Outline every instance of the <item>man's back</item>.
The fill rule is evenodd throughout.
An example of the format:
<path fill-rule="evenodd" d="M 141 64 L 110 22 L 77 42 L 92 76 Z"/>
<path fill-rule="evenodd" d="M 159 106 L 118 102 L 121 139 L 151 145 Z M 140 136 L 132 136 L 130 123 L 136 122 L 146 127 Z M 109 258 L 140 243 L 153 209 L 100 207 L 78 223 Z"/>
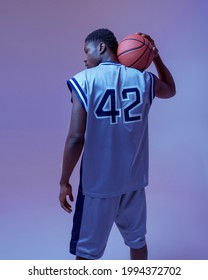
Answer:
<path fill-rule="evenodd" d="M 81 181 L 84 194 L 97 197 L 109 197 L 132 191 L 145 186 L 148 184 L 148 114 L 151 103 L 154 96 L 153 87 L 153 75 L 147 72 L 140 72 L 132 68 L 127 68 L 117 63 L 109 62 L 103 62 L 96 67 L 83 71 L 77 75 L 68 82 L 79 98 L 87 112 L 87 118 L 85 144 L 82 165 L 82 176 Z"/>

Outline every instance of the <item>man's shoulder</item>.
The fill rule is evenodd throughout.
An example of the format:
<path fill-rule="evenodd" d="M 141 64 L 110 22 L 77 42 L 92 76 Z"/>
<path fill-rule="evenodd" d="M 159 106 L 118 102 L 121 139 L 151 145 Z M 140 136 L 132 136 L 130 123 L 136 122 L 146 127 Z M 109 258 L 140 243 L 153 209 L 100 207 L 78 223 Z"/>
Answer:
<path fill-rule="evenodd" d="M 81 78 L 85 77 L 83 78 L 92 77 L 90 76 L 95 75 L 99 70 L 97 65 L 96 67 L 85 69 L 81 71 L 76 74 L 75 74 L 73 78 L 77 79 Z"/>

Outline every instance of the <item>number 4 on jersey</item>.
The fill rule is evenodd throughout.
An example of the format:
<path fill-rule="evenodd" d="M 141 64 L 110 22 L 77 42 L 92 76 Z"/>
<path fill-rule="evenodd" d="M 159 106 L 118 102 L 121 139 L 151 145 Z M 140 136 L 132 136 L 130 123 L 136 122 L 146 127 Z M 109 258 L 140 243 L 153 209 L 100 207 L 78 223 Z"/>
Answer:
<path fill-rule="evenodd" d="M 116 101 L 115 90 L 113 89 L 108 89 L 105 93 L 100 102 L 95 112 L 95 113 L 98 118 L 109 117 L 111 118 L 111 123 L 116 123 L 117 121 L 116 117 L 119 116 L 120 116 L 120 110 L 117 110 L 116 107 Z M 110 106 L 107 106 L 108 105 Z"/>

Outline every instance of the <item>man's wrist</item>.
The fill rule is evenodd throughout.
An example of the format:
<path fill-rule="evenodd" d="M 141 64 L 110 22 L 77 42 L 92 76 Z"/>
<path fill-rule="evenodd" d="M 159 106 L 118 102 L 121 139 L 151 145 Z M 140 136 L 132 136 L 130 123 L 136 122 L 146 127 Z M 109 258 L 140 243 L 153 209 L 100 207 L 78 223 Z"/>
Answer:
<path fill-rule="evenodd" d="M 69 180 L 67 180 L 61 179 L 59 185 L 60 183 L 61 188 L 63 186 L 65 186 L 69 184 Z"/>
<path fill-rule="evenodd" d="M 163 62 L 158 52 L 158 55 L 153 59 L 153 63 L 156 65 L 157 64 L 158 65 L 163 64 Z"/>

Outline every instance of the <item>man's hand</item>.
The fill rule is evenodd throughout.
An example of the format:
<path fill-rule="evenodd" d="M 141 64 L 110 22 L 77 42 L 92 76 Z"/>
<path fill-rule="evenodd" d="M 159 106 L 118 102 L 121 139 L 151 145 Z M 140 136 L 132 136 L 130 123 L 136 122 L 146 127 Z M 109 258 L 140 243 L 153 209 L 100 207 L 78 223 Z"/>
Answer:
<path fill-rule="evenodd" d="M 149 40 L 149 41 L 151 44 L 153 48 L 154 54 L 154 59 L 158 57 L 159 53 L 159 52 L 156 46 L 154 41 L 149 35 L 142 33 L 137 33 L 140 35 L 144 37 Z"/>
<path fill-rule="evenodd" d="M 61 206 L 66 212 L 71 213 L 72 211 L 71 205 L 69 203 L 67 199 L 67 196 L 70 201 L 74 201 L 73 195 L 72 192 L 72 186 L 68 183 L 66 184 L 59 184 L 61 185 L 59 197 L 60 202 Z"/>

